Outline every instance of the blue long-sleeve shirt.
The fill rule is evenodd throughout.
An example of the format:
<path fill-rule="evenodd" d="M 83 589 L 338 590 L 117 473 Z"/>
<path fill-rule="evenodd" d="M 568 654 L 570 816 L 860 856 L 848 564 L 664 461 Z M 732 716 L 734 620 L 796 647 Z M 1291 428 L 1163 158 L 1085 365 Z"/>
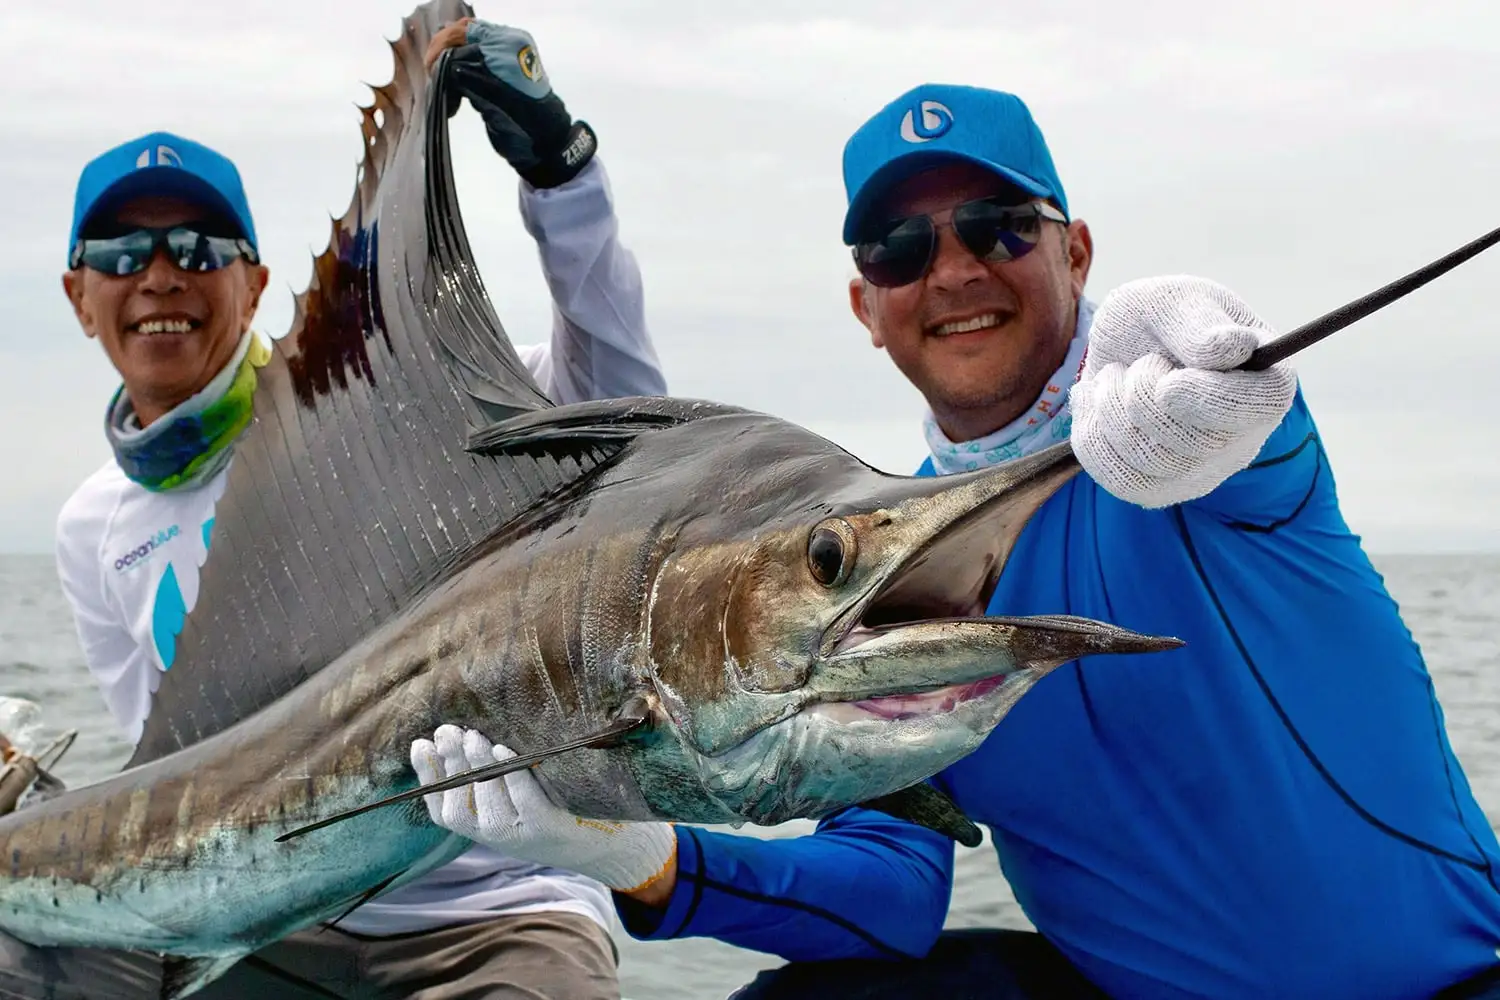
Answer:
<path fill-rule="evenodd" d="M 1201 500 L 1158 511 L 1126 505 L 1080 474 L 1046 503 L 1022 532 L 989 608 L 997 614 L 1071 613 L 1187 640 L 1186 648 L 1166 653 L 1088 658 L 1060 667 L 1025 695 L 977 751 L 933 778 L 975 821 L 988 825 L 1005 875 L 1029 918 L 1089 978 L 1115 998 L 1403 998 L 1425 996 L 1495 963 L 1500 939 L 1500 848 L 1451 750 L 1420 650 L 1339 510 L 1332 472 L 1301 394 L 1254 464 Z M 678 884 L 659 921 L 621 904 L 626 929 L 642 939 L 707 936 L 796 960 L 922 956 L 942 929 L 951 891 L 953 845 L 938 834 L 869 810 L 850 809 L 822 822 L 811 837 L 765 841 L 681 826 Z"/>

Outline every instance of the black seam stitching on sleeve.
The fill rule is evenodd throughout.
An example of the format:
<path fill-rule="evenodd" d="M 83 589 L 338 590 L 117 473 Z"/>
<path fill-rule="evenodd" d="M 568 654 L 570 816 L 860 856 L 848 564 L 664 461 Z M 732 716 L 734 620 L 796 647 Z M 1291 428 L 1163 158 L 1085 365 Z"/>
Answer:
<path fill-rule="evenodd" d="M 1102 739 L 1102 731 L 1083 672 L 1081 663 L 1076 658 L 1063 668 L 1072 671 L 1089 726 L 1096 739 Z M 1063 556 L 1060 566 L 1072 566 L 1071 533 L 1064 531 Z M 1099 547 L 1099 522 L 1097 516 L 1088 519 L 1093 531 L 1093 542 L 1096 553 Z M 1078 492 L 1075 488 L 1067 498 L 1069 506 L 1067 522 L 1072 523 L 1073 505 L 1079 502 Z M 1069 607 L 1072 601 L 1071 585 L 1073 577 L 1065 576 L 1064 585 Z M 1101 576 L 1101 589 L 1104 595 L 1106 609 L 1112 613 L 1107 584 L 1103 583 Z M 1093 498 L 1097 505 L 1097 495 Z"/>
<path fill-rule="evenodd" d="M 1461 825 L 1479 856 L 1484 857 L 1484 851 L 1473 831 L 1464 816 L 1463 810 L 1458 800 L 1458 792 L 1453 776 L 1450 755 L 1443 754 L 1444 772 L 1453 806 Z M 1436 691 L 1430 674 L 1426 683 L 1429 699 L 1430 714 L 1432 719 L 1434 736 L 1441 742 L 1442 729 Z M 1485 873 L 1492 887 L 1500 892 L 1500 882 L 1497 882 L 1496 873 L 1492 865 L 1485 865 Z"/>
<path fill-rule="evenodd" d="M 679 877 L 687 877 L 693 886 L 693 894 L 678 927 L 667 938 L 676 938 L 686 930 L 696 913 L 702 898 L 703 882 L 701 871 L 697 873 L 689 872 L 684 874 L 679 868 Z M 678 828 L 687 834 L 693 843 L 698 864 L 701 870 L 704 857 L 701 844 L 693 828 L 689 826 L 683 826 Z"/>
<path fill-rule="evenodd" d="M 1290 514 L 1268 524 L 1263 525 L 1245 521 L 1231 520 L 1226 522 L 1226 526 L 1241 531 L 1270 534 L 1291 523 L 1302 514 L 1309 504 L 1315 492 L 1325 464 L 1325 453 L 1315 435 L 1310 434 L 1304 442 L 1292 451 L 1263 463 L 1254 464 L 1248 468 L 1261 468 L 1287 460 L 1301 452 L 1310 441 L 1316 442 L 1317 447 L 1315 468 L 1304 497 Z"/>
<path fill-rule="evenodd" d="M 893 958 L 912 959 L 921 957 L 907 953 L 888 945 L 848 920 L 822 908 L 796 900 L 765 895 L 713 880 L 701 875 L 688 875 L 690 879 L 701 881 L 704 887 L 753 902 L 774 905 L 796 910 L 827 920 L 864 941 L 877 950 Z"/>
<path fill-rule="evenodd" d="M 921 957 L 909 954 L 886 944 L 845 918 L 820 907 L 797 900 L 770 896 L 750 891 L 709 878 L 701 872 L 681 874 L 695 884 L 695 897 L 689 909 L 689 918 L 696 907 L 703 888 L 708 888 L 749 901 L 774 905 L 796 910 L 827 920 L 864 941 L 872 947 L 890 957 L 908 959 Z M 697 845 L 697 839 L 690 827 L 684 828 Z M 685 919 L 677 933 L 688 925 L 690 919 Z"/>
<path fill-rule="evenodd" d="M 1396 829 L 1371 814 L 1341 786 L 1307 744 L 1273 693 L 1235 628 L 1210 581 L 1200 560 L 1185 518 L 1179 506 L 1172 510 L 1180 535 L 1195 569 L 1237 649 L 1268 702 L 1299 749 L 1329 787 L 1361 818 L 1380 831 L 1410 846 L 1484 874 L 1494 884 L 1490 861 L 1473 861 L 1447 851 Z M 1467 830 L 1460 812 L 1460 823 Z"/>
<path fill-rule="evenodd" d="M 1310 431 L 1298 445 L 1288 451 L 1273 457 L 1256 461 L 1250 464 L 1247 468 L 1252 469 L 1264 468 L 1285 462 L 1294 458 L 1304 450 L 1308 444 L 1317 440 L 1319 435 L 1314 431 Z"/>

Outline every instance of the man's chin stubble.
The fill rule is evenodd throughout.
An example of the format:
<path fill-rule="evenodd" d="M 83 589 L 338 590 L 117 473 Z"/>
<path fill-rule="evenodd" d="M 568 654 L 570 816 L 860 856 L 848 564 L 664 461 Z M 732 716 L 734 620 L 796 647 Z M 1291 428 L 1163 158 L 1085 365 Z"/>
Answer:
<path fill-rule="evenodd" d="M 1036 401 L 1046 386 L 1050 372 L 1041 378 L 1017 379 L 1002 386 L 974 387 L 967 391 L 944 392 L 933 410 L 947 434 L 957 427 L 973 430 L 984 428 L 964 437 L 970 439 L 984 436 L 1002 428 L 1027 411 Z"/>

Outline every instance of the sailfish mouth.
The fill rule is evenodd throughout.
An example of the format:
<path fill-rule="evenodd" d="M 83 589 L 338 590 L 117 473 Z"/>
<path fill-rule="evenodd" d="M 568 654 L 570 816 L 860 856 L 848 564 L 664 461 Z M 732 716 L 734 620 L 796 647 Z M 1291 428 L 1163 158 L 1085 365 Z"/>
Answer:
<path fill-rule="evenodd" d="M 877 580 L 824 632 L 823 655 L 829 658 L 906 625 L 974 618 L 985 614 L 1020 526 L 1012 524 L 1013 514 L 998 497 L 942 529 L 889 572 Z"/>
<path fill-rule="evenodd" d="M 1082 656 L 1163 651 L 1183 645 L 1179 639 L 1145 635 L 1116 625 L 1063 614 L 1017 617 L 985 615 L 1017 539 L 1034 512 L 1078 469 L 1074 463 L 1053 461 L 979 501 L 914 545 L 910 553 L 881 575 L 825 630 L 820 651 L 820 701 L 847 704 L 891 719 L 945 712 L 991 693 L 1013 681 L 1034 680 L 1047 671 Z M 920 519 L 920 507 L 907 513 Z"/>
<path fill-rule="evenodd" d="M 832 632 L 837 632 L 830 653 L 841 652 L 902 625 L 972 618 L 985 614 L 1006 561 L 1008 538 L 984 517 L 977 517 L 955 526 L 951 526 L 873 589 Z"/>
<path fill-rule="evenodd" d="M 824 643 L 830 659 L 915 625 L 938 627 L 961 620 L 968 622 L 985 614 L 1005 564 L 1009 539 L 1003 523 L 981 511 L 945 529 L 872 588 L 828 632 Z M 986 696 L 1016 677 L 1016 672 L 1000 660 L 995 675 L 924 690 L 909 690 L 844 702 L 861 714 L 897 721 L 950 712 L 961 704 Z"/>
<path fill-rule="evenodd" d="M 894 721 L 901 721 L 951 712 L 964 703 L 974 701 L 1001 688 L 1021 675 L 1014 672 L 986 678 L 965 684 L 958 684 L 923 693 L 889 695 L 849 702 L 851 707 L 877 717 Z"/>

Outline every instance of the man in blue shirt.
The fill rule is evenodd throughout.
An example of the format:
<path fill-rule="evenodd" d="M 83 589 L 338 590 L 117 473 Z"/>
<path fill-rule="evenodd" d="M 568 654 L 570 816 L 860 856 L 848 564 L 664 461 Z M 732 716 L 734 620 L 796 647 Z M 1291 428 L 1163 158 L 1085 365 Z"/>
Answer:
<path fill-rule="evenodd" d="M 953 875 L 952 842 L 874 811 L 846 809 L 801 839 L 767 840 L 649 823 L 616 839 L 576 824 L 570 835 L 542 796 L 515 794 L 534 779 L 523 772 L 504 779 L 530 815 L 480 816 L 476 835 L 510 854 L 595 874 L 613 888 L 626 929 L 643 940 L 705 935 L 793 960 L 744 992 L 759 997 L 956 995 L 1265 998 L 1411 998 L 1464 988 L 1473 997 L 1494 974 L 1500 937 L 1500 848 L 1454 757 L 1420 652 L 1339 509 L 1329 458 L 1291 370 L 1235 371 L 1270 331 L 1228 289 L 1197 278 L 1152 278 L 1119 287 L 1095 308 L 1083 294 L 1093 248 L 1087 225 L 1073 217 L 1044 139 L 1024 103 L 1009 93 L 924 84 L 883 108 L 848 141 L 843 166 L 850 203 L 843 233 L 861 271 L 849 288 L 854 313 L 928 402 L 926 476 L 998 464 L 1069 436 L 1085 470 L 1045 503 L 1022 532 L 989 607 L 992 614 L 1077 614 L 1188 642 L 1173 655 L 1084 659 L 1057 669 L 1025 696 L 977 751 L 932 779 L 976 821 L 989 826 L 1003 871 L 1040 936 L 941 937 Z M 444 771 L 487 761 L 459 732 L 446 726 L 435 736 Z"/>

